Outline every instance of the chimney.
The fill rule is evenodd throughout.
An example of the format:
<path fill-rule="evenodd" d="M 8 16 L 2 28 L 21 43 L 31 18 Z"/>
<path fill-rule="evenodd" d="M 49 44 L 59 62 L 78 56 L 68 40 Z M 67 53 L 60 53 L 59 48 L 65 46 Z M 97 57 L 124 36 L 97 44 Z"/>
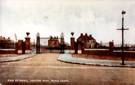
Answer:
<path fill-rule="evenodd" d="M 10 40 L 10 37 L 7 38 Z"/>
<path fill-rule="evenodd" d="M 52 36 L 50 36 L 50 39 L 52 39 Z"/>
<path fill-rule="evenodd" d="M 81 33 L 81 36 L 83 36 L 83 33 Z"/>
<path fill-rule="evenodd" d="M 92 37 L 91 33 L 89 36 Z"/>
<path fill-rule="evenodd" d="M 87 33 L 84 35 L 87 36 Z"/>

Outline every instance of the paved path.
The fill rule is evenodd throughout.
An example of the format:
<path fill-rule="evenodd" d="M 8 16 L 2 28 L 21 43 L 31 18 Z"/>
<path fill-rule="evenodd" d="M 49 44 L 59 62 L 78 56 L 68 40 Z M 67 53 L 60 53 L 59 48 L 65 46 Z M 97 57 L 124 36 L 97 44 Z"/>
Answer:
<path fill-rule="evenodd" d="M 84 64 L 91 65 L 102 66 L 106 66 L 119 67 L 131 67 L 135 68 L 135 62 L 133 61 L 125 61 L 125 65 L 121 65 L 121 61 L 113 60 L 107 60 L 93 59 L 89 59 L 79 58 L 71 57 L 73 56 L 69 53 L 64 53 L 66 54 L 60 54 L 59 58 L 58 59 L 58 60 L 70 63 Z"/>
<path fill-rule="evenodd" d="M 20 55 L 16 57 L 0 57 L 0 62 L 15 61 L 23 59 L 30 57 L 37 54 L 35 52 L 34 50 L 32 53 L 28 54 Z"/>

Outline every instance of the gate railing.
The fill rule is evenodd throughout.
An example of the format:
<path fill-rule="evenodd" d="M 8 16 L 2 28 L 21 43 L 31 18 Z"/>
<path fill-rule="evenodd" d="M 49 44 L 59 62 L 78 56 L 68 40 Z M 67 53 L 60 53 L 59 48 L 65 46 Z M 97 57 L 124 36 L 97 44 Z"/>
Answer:
<path fill-rule="evenodd" d="M 46 37 L 40 37 L 40 34 L 39 33 L 37 33 L 37 42 L 36 42 L 36 53 L 40 53 L 40 52 L 50 52 L 51 53 L 52 52 L 64 53 L 64 47 L 66 46 L 64 45 L 64 36 L 61 37 L 61 38 L 59 38 L 57 37 L 57 38 L 52 38 L 50 37 L 50 38 L 46 38 Z M 54 47 L 52 46 L 50 47 L 50 43 L 53 44 L 52 42 L 50 42 L 50 39 L 58 39 L 57 41 L 60 42 L 59 45 L 57 45 L 56 47 L 55 46 Z M 44 39 L 46 39 L 46 41 L 43 41 Z M 60 39 L 60 40 L 59 40 Z M 51 41 L 52 41 L 52 40 Z"/>

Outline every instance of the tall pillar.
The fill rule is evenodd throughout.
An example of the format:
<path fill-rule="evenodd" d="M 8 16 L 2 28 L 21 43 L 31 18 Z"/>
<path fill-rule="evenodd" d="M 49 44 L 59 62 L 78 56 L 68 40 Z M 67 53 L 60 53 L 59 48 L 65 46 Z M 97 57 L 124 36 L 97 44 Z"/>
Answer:
<path fill-rule="evenodd" d="M 71 53 L 75 53 L 75 39 L 76 38 L 72 37 L 70 39 L 70 44 L 71 46 L 70 47 Z"/>
<path fill-rule="evenodd" d="M 109 41 L 109 51 L 112 52 L 113 52 L 114 48 L 114 44 L 113 39 L 110 43 Z"/>
<path fill-rule="evenodd" d="M 18 42 L 15 42 L 15 49 L 17 55 L 18 53 Z"/>
<path fill-rule="evenodd" d="M 37 35 L 37 39 L 36 46 L 36 53 L 40 53 L 40 35 L 38 31 Z"/>
<path fill-rule="evenodd" d="M 31 52 L 30 45 L 30 37 L 29 36 L 30 32 L 26 32 L 27 37 L 25 38 L 24 49 L 23 50 L 26 54 Z"/>
<path fill-rule="evenodd" d="M 27 37 L 25 39 L 25 49 L 27 50 L 31 50 L 30 47 L 30 39 L 31 38 Z"/>
<path fill-rule="evenodd" d="M 30 45 L 30 38 L 28 37 L 25 38 L 25 44 L 24 42 L 25 48 L 25 53 L 30 53 L 31 52 Z"/>
<path fill-rule="evenodd" d="M 75 54 L 79 53 L 78 52 L 78 42 L 75 42 Z"/>
<path fill-rule="evenodd" d="M 78 41 L 78 53 L 81 54 L 82 52 L 82 45 L 81 47 L 82 43 L 81 41 Z"/>
<path fill-rule="evenodd" d="M 22 54 L 23 53 L 22 49 L 23 51 L 23 40 L 18 40 L 18 54 Z"/>

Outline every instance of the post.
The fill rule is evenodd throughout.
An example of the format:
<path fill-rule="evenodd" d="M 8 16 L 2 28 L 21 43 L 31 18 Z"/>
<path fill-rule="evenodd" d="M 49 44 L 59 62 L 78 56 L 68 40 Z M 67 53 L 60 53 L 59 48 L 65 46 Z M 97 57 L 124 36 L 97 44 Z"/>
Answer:
<path fill-rule="evenodd" d="M 122 17 L 122 65 L 124 65 L 124 53 L 123 55 L 124 49 L 123 48 L 124 42 L 123 37 L 124 39 L 123 31 L 124 33 L 124 17 Z"/>

